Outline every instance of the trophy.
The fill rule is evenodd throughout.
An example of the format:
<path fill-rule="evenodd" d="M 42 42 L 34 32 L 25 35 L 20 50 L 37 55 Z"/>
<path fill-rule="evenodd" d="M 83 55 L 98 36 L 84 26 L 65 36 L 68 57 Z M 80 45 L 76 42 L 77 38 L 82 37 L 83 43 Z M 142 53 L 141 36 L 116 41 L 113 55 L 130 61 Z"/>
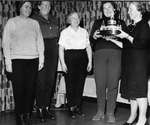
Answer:
<path fill-rule="evenodd" d="M 121 25 L 117 24 L 117 21 L 113 18 L 109 18 L 111 19 L 107 21 L 105 25 L 104 26 L 104 21 L 102 24 L 100 28 L 100 34 L 103 36 L 107 37 L 111 37 L 115 38 L 116 36 L 114 35 L 117 35 L 121 33 L 120 29 L 121 31 Z"/>

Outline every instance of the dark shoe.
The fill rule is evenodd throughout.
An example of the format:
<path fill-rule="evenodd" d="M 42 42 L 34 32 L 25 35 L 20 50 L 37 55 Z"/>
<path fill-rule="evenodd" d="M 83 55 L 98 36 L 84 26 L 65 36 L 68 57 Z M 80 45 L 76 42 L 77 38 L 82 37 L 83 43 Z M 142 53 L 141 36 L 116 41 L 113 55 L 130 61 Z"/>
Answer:
<path fill-rule="evenodd" d="M 126 122 L 122 125 L 133 125 L 133 123 L 128 123 Z"/>
<path fill-rule="evenodd" d="M 31 116 L 31 114 L 29 113 L 27 113 L 23 115 L 24 120 L 25 124 L 26 125 L 32 125 Z"/>
<path fill-rule="evenodd" d="M 116 121 L 114 114 L 107 114 L 106 121 L 109 123 L 115 123 Z"/>
<path fill-rule="evenodd" d="M 74 111 L 70 111 L 71 118 L 74 119 L 76 118 L 76 113 Z"/>
<path fill-rule="evenodd" d="M 84 117 L 85 115 L 78 106 L 76 109 L 75 107 L 75 113 L 80 116 Z"/>
<path fill-rule="evenodd" d="M 149 123 L 147 119 L 144 125 L 149 125 Z"/>
<path fill-rule="evenodd" d="M 16 125 L 25 125 L 22 113 L 21 115 L 16 115 Z"/>
<path fill-rule="evenodd" d="M 71 106 L 73 107 L 70 107 L 69 111 L 72 119 L 75 119 L 77 114 L 76 113 L 75 108 L 76 110 L 76 106 Z"/>
<path fill-rule="evenodd" d="M 43 109 L 37 109 L 37 113 L 39 120 L 40 118 L 40 122 L 43 122 L 41 123 L 46 122 L 46 120 L 44 116 L 44 112 Z"/>
<path fill-rule="evenodd" d="M 48 109 L 44 109 L 45 111 L 45 117 L 51 119 L 51 120 L 55 120 L 56 118 L 55 113 L 52 109 L 51 111 L 48 107 Z"/>

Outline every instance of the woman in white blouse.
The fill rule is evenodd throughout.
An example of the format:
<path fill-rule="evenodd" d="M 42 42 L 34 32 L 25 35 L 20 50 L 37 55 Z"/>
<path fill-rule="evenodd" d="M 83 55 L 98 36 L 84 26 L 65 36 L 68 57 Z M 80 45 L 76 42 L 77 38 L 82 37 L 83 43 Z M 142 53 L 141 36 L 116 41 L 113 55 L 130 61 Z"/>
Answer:
<path fill-rule="evenodd" d="M 92 53 L 90 44 L 89 39 L 88 33 L 86 30 L 86 29 L 80 27 L 79 25 L 80 21 L 79 16 L 77 12 L 73 12 L 68 16 L 68 20 L 67 20 L 70 25 L 61 32 L 59 42 L 59 54 L 61 65 L 62 65 L 62 69 L 65 73 L 66 90 L 67 94 L 66 95 L 70 113 L 72 118 L 75 118 L 77 114 L 79 115 L 83 115 L 83 113 L 81 111 L 81 100 L 84 86 L 85 80 L 88 71 L 89 72 L 91 70 L 92 66 Z"/>

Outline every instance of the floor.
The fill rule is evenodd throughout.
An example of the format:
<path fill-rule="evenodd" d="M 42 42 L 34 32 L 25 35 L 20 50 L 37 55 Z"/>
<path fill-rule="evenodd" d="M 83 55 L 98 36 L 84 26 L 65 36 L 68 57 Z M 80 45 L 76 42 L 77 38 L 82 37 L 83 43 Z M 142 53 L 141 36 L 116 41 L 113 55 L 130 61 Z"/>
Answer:
<path fill-rule="evenodd" d="M 91 120 L 93 115 L 96 113 L 96 102 L 87 100 L 84 100 L 83 107 L 83 112 L 84 112 L 86 116 L 84 118 L 82 117 L 78 117 L 75 119 L 71 119 L 67 111 L 66 111 L 62 109 L 55 109 L 56 113 L 56 120 L 46 120 L 48 121 L 44 123 L 40 123 L 38 119 L 36 117 L 35 113 L 33 113 L 33 122 L 32 120 L 33 125 L 121 125 L 125 122 L 129 115 L 129 105 L 125 104 L 117 103 L 116 118 L 117 122 L 114 124 L 109 124 L 104 121 L 93 121 Z M 0 125 L 15 125 L 14 117 L 14 113 L 10 112 L 6 112 L 4 113 L 0 113 Z"/>

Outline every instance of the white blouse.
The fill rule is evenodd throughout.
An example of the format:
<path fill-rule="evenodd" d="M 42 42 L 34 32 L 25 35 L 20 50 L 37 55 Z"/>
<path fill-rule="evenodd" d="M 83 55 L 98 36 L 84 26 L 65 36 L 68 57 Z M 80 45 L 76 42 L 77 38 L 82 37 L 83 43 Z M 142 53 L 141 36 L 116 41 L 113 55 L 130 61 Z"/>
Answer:
<path fill-rule="evenodd" d="M 72 26 L 69 26 L 63 30 L 60 35 L 59 42 L 58 44 L 65 48 L 66 50 L 71 49 L 84 49 L 90 44 L 89 40 L 89 36 L 87 30 L 83 28 L 79 27 L 77 31 L 75 31 L 75 30 L 70 27 Z"/>

